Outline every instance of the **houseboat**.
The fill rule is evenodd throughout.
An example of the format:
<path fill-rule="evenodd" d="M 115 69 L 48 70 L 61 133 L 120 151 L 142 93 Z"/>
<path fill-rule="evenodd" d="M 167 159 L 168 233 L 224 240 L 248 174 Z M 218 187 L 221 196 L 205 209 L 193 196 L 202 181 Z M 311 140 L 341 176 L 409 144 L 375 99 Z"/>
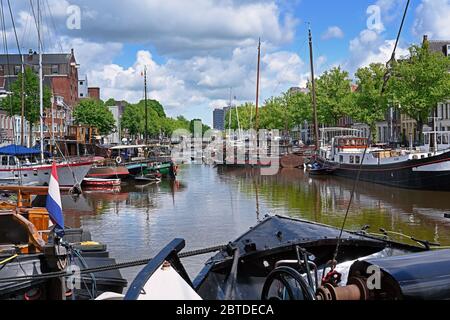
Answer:
<path fill-rule="evenodd" d="M 362 136 L 362 132 L 354 131 L 349 135 L 333 135 L 326 144 L 326 136 L 330 134 L 331 130 L 323 130 L 322 146 L 317 161 L 321 166 L 326 168 L 335 175 L 354 179 L 360 170 L 360 180 L 401 188 L 443 191 L 450 191 L 450 146 L 449 142 L 450 132 L 425 132 L 425 145 L 420 147 L 405 149 L 392 149 L 380 146 L 369 146 L 369 139 Z"/>

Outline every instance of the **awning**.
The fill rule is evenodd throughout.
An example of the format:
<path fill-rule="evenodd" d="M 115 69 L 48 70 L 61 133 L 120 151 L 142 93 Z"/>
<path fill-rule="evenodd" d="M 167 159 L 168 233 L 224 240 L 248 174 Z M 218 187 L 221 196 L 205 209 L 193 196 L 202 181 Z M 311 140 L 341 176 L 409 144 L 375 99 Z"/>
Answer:
<path fill-rule="evenodd" d="M 11 155 L 15 156 L 34 155 L 38 155 L 40 154 L 40 150 L 28 148 L 21 146 L 15 145 L 12 145 L 1 148 L 0 149 L 0 155 Z"/>

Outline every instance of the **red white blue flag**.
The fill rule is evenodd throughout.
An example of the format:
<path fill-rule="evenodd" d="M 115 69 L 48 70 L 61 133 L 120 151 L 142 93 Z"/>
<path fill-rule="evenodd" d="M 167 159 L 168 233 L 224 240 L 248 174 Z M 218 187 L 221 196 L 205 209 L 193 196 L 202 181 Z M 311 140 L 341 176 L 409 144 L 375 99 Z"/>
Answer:
<path fill-rule="evenodd" d="M 46 208 L 49 214 L 51 220 L 55 226 L 54 231 L 58 236 L 63 237 L 64 235 L 64 219 L 62 211 L 61 197 L 60 192 L 59 182 L 56 163 L 53 163 L 52 168 L 49 185 L 48 194 L 46 202 Z"/>

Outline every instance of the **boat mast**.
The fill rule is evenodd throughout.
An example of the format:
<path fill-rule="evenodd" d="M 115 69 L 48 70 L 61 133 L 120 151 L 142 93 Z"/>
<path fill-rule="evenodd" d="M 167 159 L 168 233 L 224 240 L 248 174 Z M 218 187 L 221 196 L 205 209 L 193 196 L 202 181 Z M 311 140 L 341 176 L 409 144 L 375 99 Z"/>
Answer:
<path fill-rule="evenodd" d="M 317 110 L 316 91 L 316 87 L 314 71 L 313 45 L 311 28 L 309 26 L 309 38 L 310 60 L 311 70 L 312 92 L 312 102 L 313 106 L 314 126 L 314 133 L 315 137 L 316 151 L 320 148 L 318 119 Z"/>
<path fill-rule="evenodd" d="M 148 145 L 148 119 L 147 100 L 147 68 L 145 65 L 144 70 L 144 96 L 145 120 L 145 144 Z"/>
<path fill-rule="evenodd" d="M 42 49 L 41 28 L 41 19 L 40 4 L 40 0 L 37 0 L 37 21 L 39 49 L 39 84 L 40 116 L 40 142 L 41 160 L 43 163 L 44 159 L 44 136 L 43 129 L 44 131 L 43 116 L 44 112 L 43 99 L 43 72 L 42 53 L 43 47 Z"/>
<path fill-rule="evenodd" d="M 260 88 L 259 90 L 260 84 L 260 70 L 261 50 L 261 41 L 259 37 L 258 50 L 257 70 L 256 93 L 256 104 L 255 123 L 255 129 L 257 133 L 259 129 L 259 94 Z"/>
<path fill-rule="evenodd" d="M 22 64 L 21 68 L 22 73 L 21 90 L 21 143 L 20 141 L 21 146 L 24 146 L 24 129 L 25 109 L 25 76 L 24 59 L 22 54 L 21 56 L 21 60 Z"/>

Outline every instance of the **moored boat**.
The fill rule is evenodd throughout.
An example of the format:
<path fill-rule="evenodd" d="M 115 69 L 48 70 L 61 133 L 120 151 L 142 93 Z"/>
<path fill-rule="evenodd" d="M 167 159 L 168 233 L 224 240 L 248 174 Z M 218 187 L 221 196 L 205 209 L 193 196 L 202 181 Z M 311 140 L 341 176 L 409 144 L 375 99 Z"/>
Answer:
<path fill-rule="evenodd" d="M 195 280 L 191 280 L 180 260 L 185 243 L 183 239 L 175 239 L 156 255 L 136 277 L 125 295 L 114 293 L 105 293 L 96 299 L 101 300 L 167 300 L 171 299 L 186 300 L 351 300 L 450 299 L 450 277 L 448 273 L 450 266 L 450 250 L 430 250 L 431 243 L 417 240 L 422 246 L 416 246 L 394 242 L 386 238 L 368 234 L 367 231 L 344 231 L 331 227 L 311 222 L 279 216 L 266 217 L 266 219 L 236 240 L 221 248 L 212 248 L 220 251 L 207 261 Z M 374 269 L 379 271 L 380 286 L 375 287 L 370 286 Z"/>
<path fill-rule="evenodd" d="M 71 282 L 71 275 L 78 270 L 89 268 L 103 267 L 115 264 L 115 259 L 110 258 L 106 245 L 92 241 L 90 233 L 81 229 L 65 229 L 65 235 L 58 241 L 49 227 L 49 215 L 46 209 L 32 206 L 32 200 L 34 196 L 45 196 L 49 193 L 47 187 L 0 186 L 0 191 L 8 193 L 18 193 L 18 203 L 0 203 L 0 300 L 82 300 L 93 299 L 104 291 L 120 292 L 128 285 L 118 270 L 105 270 L 95 274 L 88 274 L 77 279 L 75 283 Z M 63 275 L 48 277 L 42 275 L 57 272 Z M 63 193 L 70 189 L 62 189 Z"/>
<path fill-rule="evenodd" d="M 354 179 L 360 169 L 360 180 L 396 187 L 411 189 L 446 191 L 450 191 L 450 147 L 449 142 L 450 132 L 426 132 L 426 143 L 423 147 L 411 149 L 392 149 L 369 146 L 369 140 L 358 135 L 339 135 L 332 138 L 330 144 L 324 144 L 320 150 L 320 155 L 317 160 L 321 165 L 331 169 L 335 175 Z M 439 136 L 435 146 L 432 145 L 434 135 Z"/>
<path fill-rule="evenodd" d="M 83 181 L 83 182 L 86 186 L 95 187 L 113 187 L 120 186 L 121 184 L 121 179 L 109 179 L 91 178 L 85 178 Z"/>
<path fill-rule="evenodd" d="M 32 185 L 41 186 L 48 185 L 52 167 L 51 160 L 47 160 L 43 163 L 36 158 L 41 154 L 39 150 L 26 148 L 12 145 L 0 149 L 0 181 L 6 184 L 15 183 L 19 183 L 23 185 Z M 57 169 L 61 186 L 71 187 L 80 185 L 83 180 L 91 169 L 94 163 L 93 159 L 87 158 L 82 158 L 75 160 L 70 159 L 57 162 Z"/>

